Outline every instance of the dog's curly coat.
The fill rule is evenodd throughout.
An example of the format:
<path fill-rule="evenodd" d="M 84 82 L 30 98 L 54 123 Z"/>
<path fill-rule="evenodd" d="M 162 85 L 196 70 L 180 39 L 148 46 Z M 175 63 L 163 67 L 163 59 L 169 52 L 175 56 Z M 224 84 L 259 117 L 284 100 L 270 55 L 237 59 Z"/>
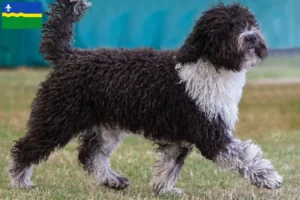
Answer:
<path fill-rule="evenodd" d="M 45 58 L 53 63 L 54 67 L 40 87 L 32 104 L 32 109 L 28 124 L 28 130 L 24 137 L 19 139 L 11 150 L 12 160 L 9 171 L 13 187 L 28 188 L 32 186 L 30 179 L 32 166 L 47 158 L 57 148 L 61 148 L 80 133 L 79 161 L 88 172 L 93 175 L 98 182 L 111 188 L 122 189 L 129 185 L 129 180 L 115 173 L 110 167 L 109 157 L 124 135 L 123 131 L 142 135 L 158 144 L 157 152 L 159 157 L 153 169 L 153 177 L 152 181 L 153 191 L 158 194 L 169 192 L 182 193 L 173 186 L 185 159 L 195 146 L 205 158 L 213 161 L 219 166 L 239 173 L 258 187 L 279 188 L 282 180 L 269 161 L 261 158 L 262 150 L 250 141 L 244 142 L 234 138 L 232 134 L 237 119 L 238 105 L 242 92 L 247 68 L 255 65 L 267 55 L 267 47 L 254 16 L 248 9 L 238 4 L 228 5 L 218 4 L 203 13 L 182 46 L 175 51 L 158 51 L 151 49 L 107 49 L 85 50 L 72 48 L 73 25 L 83 16 L 89 5 L 86 0 L 57 0 L 56 4 L 52 5 L 48 20 L 42 31 L 41 52 Z"/>

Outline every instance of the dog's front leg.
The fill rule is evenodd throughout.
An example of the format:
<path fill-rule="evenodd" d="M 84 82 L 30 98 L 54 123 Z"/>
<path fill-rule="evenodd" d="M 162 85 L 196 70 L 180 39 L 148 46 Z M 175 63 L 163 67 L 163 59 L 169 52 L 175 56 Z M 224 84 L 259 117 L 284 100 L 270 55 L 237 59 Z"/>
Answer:
<path fill-rule="evenodd" d="M 152 183 L 153 192 L 158 195 L 169 192 L 178 195 L 182 194 L 181 190 L 173 187 L 181 169 L 184 163 L 184 161 L 187 156 L 193 149 L 193 145 L 189 144 L 185 145 L 169 144 L 164 144 L 160 143 L 158 148 L 156 150 L 157 155 L 158 159 L 153 169 L 151 185 Z"/>
<path fill-rule="evenodd" d="M 282 182 L 282 178 L 275 170 L 272 165 L 270 161 L 262 158 L 262 152 L 261 148 L 257 145 L 250 141 L 242 141 L 238 139 L 233 139 L 230 143 L 226 145 L 224 149 L 217 154 L 212 160 L 220 167 L 235 172 L 239 173 L 242 177 L 247 179 L 254 185 L 260 188 L 264 188 L 273 189 L 279 188 Z"/>

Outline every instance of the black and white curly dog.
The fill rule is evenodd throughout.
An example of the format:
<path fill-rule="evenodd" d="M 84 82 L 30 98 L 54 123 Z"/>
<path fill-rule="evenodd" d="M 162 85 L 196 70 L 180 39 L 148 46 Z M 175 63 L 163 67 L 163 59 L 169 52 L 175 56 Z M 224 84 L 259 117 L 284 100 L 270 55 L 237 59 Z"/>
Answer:
<path fill-rule="evenodd" d="M 53 64 L 53 69 L 41 85 L 32 104 L 32 108 L 25 136 L 16 141 L 11 151 L 12 160 L 9 170 L 12 185 L 17 188 L 28 188 L 33 185 L 30 180 L 33 166 L 48 158 L 55 149 L 64 147 L 71 139 L 79 135 L 80 146 L 78 158 L 84 169 L 95 178 L 97 182 L 111 188 L 122 189 L 129 185 L 129 180 L 117 174 L 110 166 L 109 157 L 119 144 L 126 133 L 141 135 L 157 144 L 158 159 L 153 169 L 152 188 L 157 195 L 167 192 L 181 193 L 180 189 L 173 187 L 186 158 L 195 146 L 205 158 L 214 162 L 217 166 L 236 172 L 256 186 L 273 189 L 281 186 L 282 178 L 274 169 L 270 161 L 262 158 L 262 152 L 259 146 L 250 141 L 242 141 L 233 137 L 233 132 L 238 116 L 238 104 L 242 94 L 247 69 L 256 65 L 267 55 L 267 47 L 253 13 L 239 4 L 226 5 L 219 3 L 203 13 L 196 23 L 182 46 L 174 51 L 159 51 L 147 48 L 133 49 L 113 49 L 99 48 L 95 50 L 72 48 L 73 24 L 81 19 L 90 4 L 85 0 L 56 0 L 56 4 L 52 5 L 48 20 L 42 29 L 41 52 L 45 58 Z"/>

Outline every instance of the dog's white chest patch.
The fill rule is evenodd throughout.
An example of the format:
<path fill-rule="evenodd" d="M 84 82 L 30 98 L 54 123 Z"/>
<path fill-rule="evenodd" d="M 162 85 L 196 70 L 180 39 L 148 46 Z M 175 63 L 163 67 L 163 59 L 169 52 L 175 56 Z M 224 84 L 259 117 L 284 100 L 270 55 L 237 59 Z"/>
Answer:
<path fill-rule="evenodd" d="M 196 103 L 200 110 L 205 112 L 210 120 L 211 120 L 220 115 L 225 122 L 232 131 L 238 118 L 238 104 L 240 100 L 242 94 L 242 90 L 245 83 L 246 70 L 239 72 L 234 72 L 221 69 L 218 73 L 214 66 L 210 63 L 205 62 L 201 60 L 194 64 L 184 64 L 186 65 L 177 64 L 176 67 L 182 82 L 186 85 L 186 91 L 189 95 Z"/>

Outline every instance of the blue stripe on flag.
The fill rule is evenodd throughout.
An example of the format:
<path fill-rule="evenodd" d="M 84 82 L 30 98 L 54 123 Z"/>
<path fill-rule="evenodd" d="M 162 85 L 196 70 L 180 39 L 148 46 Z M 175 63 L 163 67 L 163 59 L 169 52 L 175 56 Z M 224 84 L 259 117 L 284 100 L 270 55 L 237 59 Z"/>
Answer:
<path fill-rule="evenodd" d="M 5 2 L 3 3 L 2 4 L 2 12 L 9 13 L 13 13 L 11 12 L 18 13 L 22 12 L 25 13 L 42 13 L 42 2 Z"/>

